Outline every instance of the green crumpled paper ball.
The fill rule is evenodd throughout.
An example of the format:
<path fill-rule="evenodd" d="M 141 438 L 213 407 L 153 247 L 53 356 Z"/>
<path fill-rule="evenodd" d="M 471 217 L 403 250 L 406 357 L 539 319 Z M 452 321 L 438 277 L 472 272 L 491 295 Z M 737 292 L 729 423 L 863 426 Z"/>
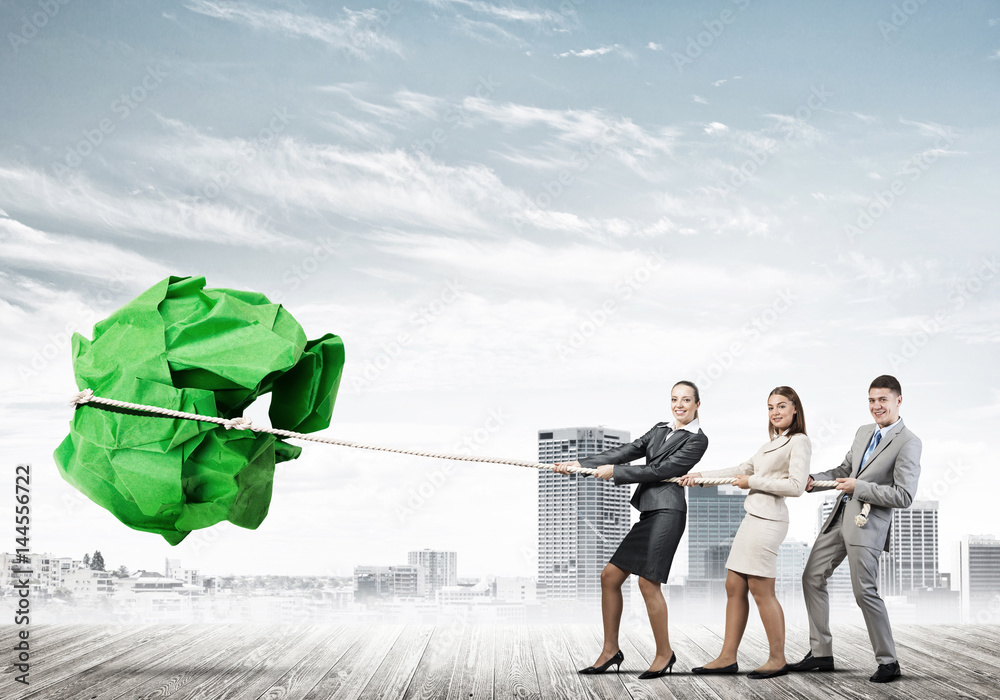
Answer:
<path fill-rule="evenodd" d="M 300 325 L 284 308 L 258 293 L 227 289 L 205 289 L 204 277 L 171 277 L 155 285 L 94 326 L 93 341 L 74 333 L 72 346 L 75 377 L 80 390 L 91 388 L 96 396 L 233 419 L 262 394 L 272 392 L 269 416 L 273 428 L 309 433 L 329 426 L 345 359 L 342 340 L 332 333 L 308 342 Z M 174 546 L 192 531 L 226 521 L 254 530 L 265 519 L 270 502 L 275 463 L 296 458 L 302 450 L 272 435 L 232 429 L 215 424 L 82 406 L 74 412 L 69 434 L 53 454 L 63 478 L 131 528 L 160 534 Z"/>

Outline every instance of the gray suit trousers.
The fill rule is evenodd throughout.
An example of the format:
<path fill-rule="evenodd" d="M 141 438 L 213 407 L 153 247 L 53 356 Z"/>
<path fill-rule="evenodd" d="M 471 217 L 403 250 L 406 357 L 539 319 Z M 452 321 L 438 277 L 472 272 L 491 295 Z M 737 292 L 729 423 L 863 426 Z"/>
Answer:
<path fill-rule="evenodd" d="M 862 611 L 877 663 L 888 664 L 897 661 L 896 652 L 886 607 L 877 590 L 880 549 L 846 544 L 841 530 L 844 508 L 840 507 L 837 519 L 827 531 L 819 535 L 813 547 L 805 567 L 802 579 L 804 596 L 810 624 L 810 648 L 814 656 L 832 656 L 833 652 L 827 580 L 846 557 L 848 561 L 855 600 Z"/>

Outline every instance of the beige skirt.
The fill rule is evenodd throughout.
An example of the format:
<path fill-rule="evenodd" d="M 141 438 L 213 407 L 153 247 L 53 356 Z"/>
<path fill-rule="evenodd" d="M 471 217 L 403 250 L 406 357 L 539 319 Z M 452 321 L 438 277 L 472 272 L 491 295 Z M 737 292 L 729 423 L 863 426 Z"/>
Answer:
<path fill-rule="evenodd" d="M 743 574 L 771 578 L 777 578 L 777 561 L 779 548 L 788 531 L 789 522 L 769 520 L 747 513 L 744 518 L 734 538 L 726 566 L 730 570 Z"/>

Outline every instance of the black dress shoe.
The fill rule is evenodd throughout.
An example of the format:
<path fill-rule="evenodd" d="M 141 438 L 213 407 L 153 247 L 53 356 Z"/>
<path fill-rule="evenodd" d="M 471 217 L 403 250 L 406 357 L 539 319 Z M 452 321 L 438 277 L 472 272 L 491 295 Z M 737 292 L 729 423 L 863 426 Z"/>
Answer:
<path fill-rule="evenodd" d="M 876 683 L 887 683 L 901 676 L 900 668 L 898 662 L 893 662 L 889 664 L 880 664 L 875 674 L 871 676 L 869 680 Z"/>
<path fill-rule="evenodd" d="M 821 671 L 834 671 L 834 656 L 814 657 L 811 651 L 799 662 L 786 665 L 787 671 L 808 671 L 812 670 Z"/>
<path fill-rule="evenodd" d="M 603 664 L 599 666 L 591 666 L 577 671 L 581 674 L 602 674 L 606 672 L 611 665 L 616 665 L 616 672 L 620 671 L 620 665 L 625 658 L 620 649 L 613 657 Z"/>
<path fill-rule="evenodd" d="M 778 669 L 770 671 L 761 671 L 755 670 L 748 673 L 746 678 L 753 679 L 763 679 L 776 677 L 785 675 L 789 672 L 789 667 L 786 663 L 786 665 Z"/>
<path fill-rule="evenodd" d="M 734 663 L 726 666 L 710 668 L 702 667 L 698 667 L 692 668 L 692 673 L 701 675 L 716 674 L 737 674 L 739 671 L 738 663 Z"/>
<path fill-rule="evenodd" d="M 676 661 L 676 655 L 674 651 L 670 659 L 664 668 L 659 671 L 648 671 L 641 673 L 638 677 L 638 679 L 652 679 L 661 677 L 668 674 L 668 672 L 672 674 L 672 667 Z"/>

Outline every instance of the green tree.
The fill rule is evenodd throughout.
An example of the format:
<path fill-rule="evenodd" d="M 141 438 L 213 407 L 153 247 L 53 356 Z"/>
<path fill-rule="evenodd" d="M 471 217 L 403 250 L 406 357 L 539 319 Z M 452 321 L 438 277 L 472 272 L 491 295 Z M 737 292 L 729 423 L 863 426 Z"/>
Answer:
<path fill-rule="evenodd" d="M 82 564 L 83 568 L 91 568 L 91 559 L 89 554 L 85 554 L 82 560 Z"/>
<path fill-rule="evenodd" d="M 102 555 L 100 551 L 96 550 L 92 558 L 91 557 L 90 567 L 92 570 L 101 571 L 105 571 L 105 563 Z"/>
<path fill-rule="evenodd" d="M 128 569 L 125 565 L 120 565 L 116 571 L 116 575 L 120 578 L 127 578 L 130 573 Z"/>

